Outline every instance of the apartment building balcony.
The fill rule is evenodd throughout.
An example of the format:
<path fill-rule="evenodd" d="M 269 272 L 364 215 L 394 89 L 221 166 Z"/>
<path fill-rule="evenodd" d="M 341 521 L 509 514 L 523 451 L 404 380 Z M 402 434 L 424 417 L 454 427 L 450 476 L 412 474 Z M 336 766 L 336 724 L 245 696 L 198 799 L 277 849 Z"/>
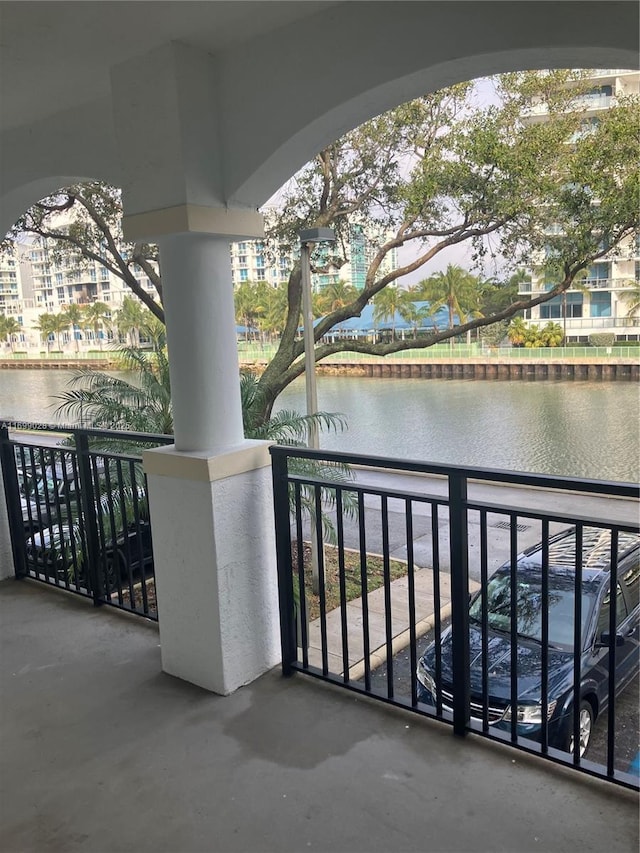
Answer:
<path fill-rule="evenodd" d="M 568 292 L 578 292 L 578 290 L 624 290 L 637 286 L 637 282 L 632 279 L 619 276 L 620 277 L 602 278 L 588 278 L 582 279 L 577 283 L 579 287 L 570 288 Z M 529 282 L 520 283 L 518 290 L 519 294 L 523 294 L 529 295 L 533 293 L 538 294 L 551 290 L 556 284 L 540 282 L 535 283 Z"/>

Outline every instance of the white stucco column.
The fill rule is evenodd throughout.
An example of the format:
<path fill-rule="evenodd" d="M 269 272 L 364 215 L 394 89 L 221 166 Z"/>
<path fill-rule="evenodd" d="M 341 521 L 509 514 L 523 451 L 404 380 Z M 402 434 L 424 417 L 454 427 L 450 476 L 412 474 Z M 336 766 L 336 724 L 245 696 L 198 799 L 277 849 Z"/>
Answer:
<path fill-rule="evenodd" d="M 186 233 L 162 237 L 159 242 L 174 419 L 175 448 L 180 451 L 201 451 L 235 445 L 244 440 L 238 374 L 237 345 L 229 246 L 228 238 L 215 235 Z"/>
<path fill-rule="evenodd" d="M 258 677 L 280 661 L 279 619 L 270 461 L 267 442 L 245 441 L 235 447 L 215 454 L 177 452 L 173 446 L 144 453 L 144 464 L 147 474 L 151 516 L 162 668 L 166 672 L 224 696 Z"/>
<path fill-rule="evenodd" d="M 144 453 L 152 530 L 162 670 L 224 696 L 276 665 L 280 659 L 279 620 L 270 459 L 266 442 L 244 440 L 229 242 L 236 233 L 261 231 L 261 220 L 255 212 L 215 210 L 185 206 L 131 217 L 124 229 L 156 233 L 159 246 L 171 381 L 175 444 Z"/>
<path fill-rule="evenodd" d="M 207 52 L 173 41 L 111 69 L 114 123 L 123 166 L 124 239 L 159 244 L 172 399 L 175 445 L 145 452 L 163 671 L 220 694 L 227 694 L 273 667 L 280 659 L 279 619 L 270 461 L 267 443 L 244 440 L 229 246 L 232 240 L 263 237 L 264 228 L 257 201 L 231 206 L 224 192 L 225 159 L 220 145 L 224 118 L 218 111 L 220 82 L 216 62 Z"/>

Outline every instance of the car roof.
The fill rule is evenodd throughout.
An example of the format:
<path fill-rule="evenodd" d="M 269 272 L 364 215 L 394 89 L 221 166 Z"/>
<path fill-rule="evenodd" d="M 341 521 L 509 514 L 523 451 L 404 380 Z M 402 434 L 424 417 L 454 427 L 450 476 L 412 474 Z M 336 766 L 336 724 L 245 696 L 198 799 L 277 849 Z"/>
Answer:
<path fill-rule="evenodd" d="M 584 527 L 582 531 L 582 565 L 583 577 L 593 579 L 599 575 L 608 576 L 611 557 L 611 531 L 592 527 Z M 549 541 L 549 569 L 552 574 L 569 574 L 574 572 L 576 559 L 575 548 L 575 534 L 576 528 L 572 527 Z M 538 543 L 518 557 L 518 566 L 520 570 L 539 570 L 542 559 L 542 543 Z M 618 531 L 618 550 L 620 560 L 636 549 L 640 547 L 640 534 L 623 531 Z M 509 562 L 503 567 L 508 570 Z"/>

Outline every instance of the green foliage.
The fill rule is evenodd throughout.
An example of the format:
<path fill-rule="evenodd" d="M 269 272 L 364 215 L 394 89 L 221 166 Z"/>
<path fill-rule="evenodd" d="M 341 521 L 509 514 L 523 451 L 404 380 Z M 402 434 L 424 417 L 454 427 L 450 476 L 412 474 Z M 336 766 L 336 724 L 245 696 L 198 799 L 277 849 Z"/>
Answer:
<path fill-rule="evenodd" d="M 589 336 L 589 345 L 596 347 L 612 347 L 615 343 L 616 338 L 614 333 L 594 333 Z"/>
<path fill-rule="evenodd" d="M 507 335 L 513 347 L 523 347 L 527 338 L 528 327 L 522 317 L 515 317 L 508 326 Z"/>
<path fill-rule="evenodd" d="M 535 324 L 529 325 L 520 317 L 516 317 L 511 322 L 507 330 L 507 335 L 512 345 L 516 347 L 536 348 L 547 347 L 557 347 L 562 345 L 564 337 L 563 328 L 558 324 L 550 321 L 541 329 Z"/>
<path fill-rule="evenodd" d="M 536 324 L 527 326 L 520 318 L 515 318 L 510 325 L 508 331 L 508 336 L 513 346 L 523 346 L 526 348 L 553 348 L 561 346 L 563 342 L 564 336 L 562 327 L 558 324 L 550 321 L 541 329 Z"/>
<path fill-rule="evenodd" d="M 483 328 L 480 332 L 480 338 L 487 346 L 499 346 L 502 341 L 508 336 L 509 327 L 509 323 L 505 320 Z"/>
<path fill-rule="evenodd" d="M 414 300 L 417 294 L 413 291 L 402 290 L 396 286 L 390 286 L 377 293 L 373 300 L 373 319 L 376 324 L 382 321 L 391 320 L 392 324 L 391 335 L 395 339 L 395 320 L 396 314 L 408 322 L 419 322 L 417 311 Z"/>
<path fill-rule="evenodd" d="M 430 303 L 429 315 L 434 316 L 442 307 L 446 307 L 448 311 L 448 329 L 454 329 L 456 315 L 460 324 L 464 322 L 470 317 L 476 317 L 482 315 L 479 308 L 480 300 L 479 282 L 477 278 L 459 266 L 449 264 L 445 272 L 438 272 L 419 284 L 417 290 L 419 297 Z"/>
<path fill-rule="evenodd" d="M 4 314 L 0 314 L 0 340 L 6 341 L 11 345 L 11 349 L 15 352 L 15 343 L 16 337 L 22 332 L 22 327 L 18 321 L 13 317 L 8 317 Z"/>
<path fill-rule="evenodd" d="M 640 282 L 636 281 L 634 284 L 620 294 L 622 298 L 627 304 L 627 317 L 635 317 L 640 311 Z"/>

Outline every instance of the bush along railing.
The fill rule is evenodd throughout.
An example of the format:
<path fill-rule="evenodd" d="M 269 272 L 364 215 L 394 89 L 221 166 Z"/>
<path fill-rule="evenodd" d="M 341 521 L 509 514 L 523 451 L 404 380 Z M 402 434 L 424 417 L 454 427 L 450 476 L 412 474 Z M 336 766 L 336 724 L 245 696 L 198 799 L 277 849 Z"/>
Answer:
<path fill-rule="evenodd" d="M 637 752 L 638 643 L 640 612 L 640 528 L 637 522 L 640 490 L 636 485 L 469 468 L 274 446 L 272 456 L 284 675 L 301 672 L 451 724 L 456 734 L 475 733 L 629 787 L 638 788 L 638 773 L 631 768 Z M 288 464 L 301 458 L 351 466 L 355 479 L 343 483 L 329 482 L 314 474 L 296 475 Z M 317 595 L 311 586 L 311 538 L 317 558 Z M 309 494 L 315 497 L 315 512 L 308 513 Z M 328 543 L 322 530 L 335 531 Z"/>
<path fill-rule="evenodd" d="M 5 422 L 0 428 L 0 448 L 15 571 L 17 577 L 27 577 L 92 599 L 95 605 L 107 604 L 157 620 L 151 529 L 145 476 L 141 468 L 141 449 L 172 443 L 172 437 L 96 430 L 77 429 L 61 434 L 45 426 L 33 435 L 15 434 Z"/>

